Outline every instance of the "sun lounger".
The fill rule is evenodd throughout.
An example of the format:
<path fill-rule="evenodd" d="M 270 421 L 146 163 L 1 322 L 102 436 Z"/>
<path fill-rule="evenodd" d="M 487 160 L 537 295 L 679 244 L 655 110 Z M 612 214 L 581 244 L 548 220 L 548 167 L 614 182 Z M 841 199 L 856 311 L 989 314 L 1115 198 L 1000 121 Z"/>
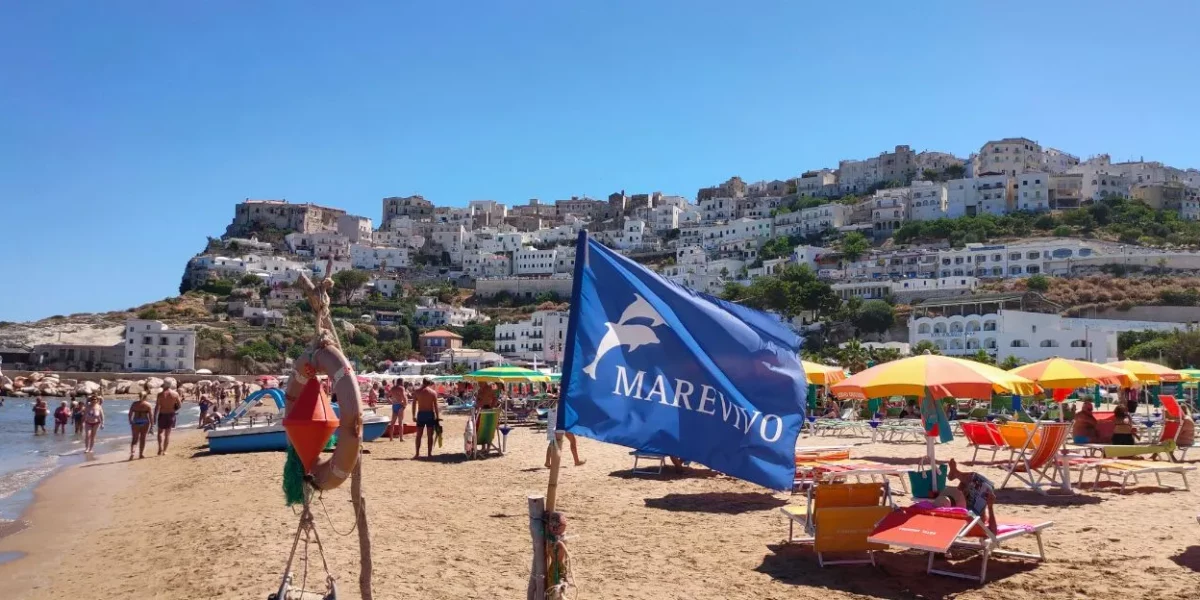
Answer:
<path fill-rule="evenodd" d="M 1153 475 L 1159 487 L 1172 487 L 1163 485 L 1161 475 L 1165 473 L 1178 475 L 1182 478 L 1183 484 L 1182 488 L 1173 488 L 1189 491 L 1190 489 L 1187 477 L 1188 472 L 1195 471 L 1197 467 L 1187 465 L 1150 462 L 1146 461 L 1102 460 L 1093 466 L 1097 472 L 1095 483 L 1098 486 L 1101 476 L 1107 476 L 1110 481 L 1117 477 L 1121 478 L 1121 493 L 1125 493 L 1127 485 L 1131 477 L 1136 484 L 1138 477 L 1144 475 Z"/>
<path fill-rule="evenodd" d="M 661 475 L 664 469 L 667 456 L 635 450 L 630 452 L 630 455 L 634 457 L 634 463 L 632 472 L 636 474 L 642 474 Z M 648 461 L 652 466 L 643 466 L 639 467 L 639 461 Z"/>
<path fill-rule="evenodd" d="M 1034 430 L 1027 435 L 1025 445 L 1006 463 L 1007 474 L 1000 487 L 1004 488 L 1011 478 L 1015 478 L 1041 494 L 1045 494 L 1048 487 L 1056 485 L 1066 492 L 1071 492 L 1069 473 L 1066 464 L 1059 458 L 1062 449 L 1070 434 L 1071 424 L 1042 422 L 1036 425 Z M 1002 436 L 1006 426 L 1001 426 Z"/>
<path fill-rule="evenodd" d="M 802 460 L 798 457 L 796 477 L 794 481 L 793 493 L 815 482 L 847 482 L 852 479 L 857 482 L 870 481 L 868 482 L 887 481 L 888 477 L 896 477 L 900 479 L 902 488 L 907 492 L 907 484 L 905 480 L 908 471 L 907 467 L 857 459 L 841 458 L 816 458 Z"/>
<path fill-rule="evenodd" d="M 867 542 L 866 538 L 877 522 L 893 510 L 887 483 L 857 483 L 853 484 L 821 483 L 810 488 L 806 506 L 785 506 L 780 509 L 789 521 L 788 543 L 812 543 L 817 554 L 819 565 L 823 567 L 828 564 L 874 564 L 874 551 L 887 547 Z M 825 555 L 831 553 L 843 554 L 853 552 L 867 552 L 867 559 L 826 560 Z M 805 533 L 805 537 L 797 538 L 794 531 L 798 524 Z"/>
<path fill-rule="evenodd" d="M 928 552 L 927 573 L 937 574 L 967 579 L 982 583 L 986 580 L 988 561 L 991 556 L 1005 556 L 1045 561 L 1042 532 L 1053 525 L 1052 520 L 1036 524 L 1010 523 L 998 523 L 997 532 L 993 532 L 984 525 L 981 518 L 961 508 L 930 508 L 910 507 L 892 513 L 883 518 L 866 541 L 902 548 Z M 933 568 L 936 555 L 948 552 L 952 548 L 965 548 L 981 553 L 982 564 L 978 575 Z M 1031 554 L 1002 549 L 1005 543 L 1017 538 L 1033 535 L 1038 543 L 1038 554 Z"/>
<path fill-rule="evenodd" d="M 1158 434 L 1153 437 L 1154 443 L 1131 445 L 1101 444 L 1088 444 L 1084 446 L 1097 452 L 1110 459 L 1129 458 L 1139 456 L 1164 454 L 1172 461 L 1181 461 L 1186 454 L 1186 448 L 1181 450 L 1177 445 L 1177 440 L 1182 429 L 1182 411 L 1175 397 L 1170 395 L 1160 395 L 1159 399 L 1163 406 L 1166 417 Z M 1180 453 L 1178 457 L 1174 454 L 1178 451 Z"/>
<path fill-rule="evenodd" d="M 974 447 L 974 451 L 971 462 L 976 463 L 979 450 L 992 452 L 991 460 L 993 463 L 998 452 L 1007 448 L 1005 440 L 1000 433 L 999 426 L 992 422 L 961 422 L 961 431 L 968 441 L 968 445 Z"/>

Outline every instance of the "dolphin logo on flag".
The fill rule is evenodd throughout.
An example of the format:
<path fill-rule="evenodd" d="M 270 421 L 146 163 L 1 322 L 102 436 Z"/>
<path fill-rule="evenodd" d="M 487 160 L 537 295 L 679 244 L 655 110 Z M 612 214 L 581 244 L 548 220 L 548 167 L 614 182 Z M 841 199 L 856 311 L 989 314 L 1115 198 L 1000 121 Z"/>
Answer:
<path fill-rule="evenodd" d="M 590 364 L 581 370 L 592 379 L 596 379 L 596 369 L 602 357 L 615 347 L 628 346 L 630 352 L 641 346 L 660 343 L 659 339 L 652 328 L 666 323 L 661 316 L 641 295 L 634 293 L 635 301 L 624 310 L 617 323 L 606 322 L 607 331 L 597 347 L 596 355 Z M 650 326 L 638 324 L 627 324 L 632 320 L 640 318 L 650 319 Z"/>

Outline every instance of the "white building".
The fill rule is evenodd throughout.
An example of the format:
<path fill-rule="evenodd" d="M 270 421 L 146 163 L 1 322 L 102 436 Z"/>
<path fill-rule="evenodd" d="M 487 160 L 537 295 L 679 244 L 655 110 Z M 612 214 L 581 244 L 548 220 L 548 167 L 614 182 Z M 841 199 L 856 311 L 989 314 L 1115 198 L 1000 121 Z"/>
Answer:
<path fill-rule="evenodd" d="M 938 252 L 940 277 L 967 276 L 1000 278 L 1038 274 L 1066 274 L 1052 272 L 1047 267 L 1047 262 L 1076 258 L 1088 258 L 1100 254 L 1098 247 L 1076 239 L 1054 239 L 1016 244 L 989 244 L 970 243 L 961 249 L 946 249 Z"/>
<path fill-rule="evenodd" d="M 332 258 L 344 258 L 349 257 L 350 239 L 341 233 L 329 232 L 301 233 L 293 232 L 285 236 L 285 242 L 291 252 L 304 256 L 323 259 Z"/>
<path fill-rule="evenodd" d="M 428 306 L 421 306 L 416 308 L 413 315 L 414 323 L 422 327 L 430 327 L 445 326 L 462 327 L 471 322 L 490 320 L 486 315 L 482 315 L 476 310 L 471 308 L 454 306 L 447 304 L 436 303 Z"/>
<path fill-rule="evenodd" d="M 485 277 L 505 277 L 512 274 L 512 267 L 510 258 L 506 255 L 477 251 L 464 254 L 463 260 L 463 269 L 469 275 L 476 278 Z"/>
<path fill-rule="evenodd" d="M 816 171 L 805 172 L 801 177 L 795 180 L 796 189 L 796 193 L 802 196 L 827 196 L 832 195 L 837 189 L 838 176 L 834 171 L 827 169 L 823 169 Z"/>
<path fill-rule="evenodd" d="M 830 203 L 793 212 L 778 214 L 773 218 L 774 236 L 787 235 L 808 235 L 842 227 L 848 223 L 852 207 L 838 203 Z"/>
<path fill-rule="evenodd" d="M 1014 177 L 1014 209 L 1022 211 L 1040 212 L 1050 210 L 1049 197 L 1050 173 L 1035 171 L 1028 171 Z"/>
<path fill-rule="evenodd" d="M 1011 180 L 1008 175 L 998 174 L 982 174 L 974 178 L 958 179 L 947 182 L 947 202 L 946 217 L 951 218 L 988 214 L 999 216 L 1010 211 L 1010 192 Z"/>
<path fill-rule="evenodd" d="M 388 230 L 378 230 L 373 233 L 372 240 L 372 244 L 376 246 L 409 248 L 412 249 L 418 249 L 424 246 L 426 239 L 424 236 L 414 234 L 408 231 Z"/>
<path fill-rule="evenodd" d="M 650 209 L 648 217 L 651 228 L 657 232 L 665 232 L 679 227 L 679 222 L 683 209 L 673 204 L 663 204 Z"/>
<path fill-rule="evenodd" d="M 1026 138 L 1006 138 L 1001 140 L 991 141 L 984 144 L 978 156 L 979 165 L 977 169 L 977 173 L 1002 173 L 1010 176 L 1014 176 L 1029 171 L 1038 171 L 1045 168 L 1042 149 L 1038 143 Z"/>
<path fill-rule="evenodd" d="M 542 250 L 531 247 L 526 247 L 513 252 L 512 266 L 514 275 L 549 275 L 555 272 L 557 253 L 557 248 Z"/>
<path fill-rule="evenodd" d="M 156 371 L 195 370 L 196 331 L 191 330 L 170 329 L 161 321 L 139 319 L 126 321 L 125 326 L 125 368 L 130 371 Z"/>
<path fill-rule="evenodd" d="M 347 238 L 350 243 L 367 243 L 371 242 L 373 233 L 372 226 L 372 222 L 370 218 L 345 214 L 339 216 L 337 225 L 338 233 Z"/>
<path fill-rule="evenodd" d="M 906 187 L 878 190 L 872 198 L 872 227 L 875 235 L 881 237 L 891 236 L 894 231 L 902 226 L 907 217 L 907 207 L 910 197 L 911 189 Z"/>
<path fill-rule="evenodd" d="M 909 204 L 909 219 L 917 221 L 925 221 L 943 218 L 947 216 L 947 202 L 948 196 L 947 185 L 943 183 L 924 181 L 914 181 L 910 189 L 911 193 Z"/>
<path fill-rule="evenodd" d="M 858 194 L 866 192 L 869 187 L 882 180 L 879 165 L 879 158 L 875 157 L 864 160 L 847 160 L 839 161 L 838 174 L 838 183 L 839 191 L 844 194 Z"/>
<path fill-rule="evenodd" d="M 701 222 L 706 223 L 711 223 L 719 221 L 725 221 L 734 218 L 737 204 L 735 198 L 717 197 L 711 198 L 703 198 L 698 201 L 697 208 L 701 216 Z"/>
<path fill-rule="evenodd" d="M 515 323 L 497 324 L 495 331 L 495 351 L 505 356 L 547 364 L 561 364 L 565 350 L 565 336 L 567 327 L 569 311 L 535 311 L 528 320 L 519 321 Z"/>
<path fill-rule="evenodd" d="M 1168 331 L 1187 328 L 1179 323 L 1073 318 L 1066 318 L 1059 315 L 1030 312 L 1009 308 L 1016 302 L 952 300 L 942 302 L 934 301 L 915 306 L 909 322 L 909 344 L 914 345 L 923 341 L 933 342 L 946 355 L 957 356 L 973 354 L 982 348 L 1000 362 L 1012 355 L 1025 364 L 1055 357 L 1060 357 L 1097 362 L 1118 360 L 1117 336 L 1122 331 Z"/>
<path fill-rule="evenodd" d="M 1054 148 L 1043 148 L 1042 158 L 1043 170 L 1048 173 L 1057 174 L 1067 173 L 1070 168 L 1081 163 L 1079 157 L 1070 154 Z"/>
<path fill-rule="evenodd" d="M 409 252 L 407 248 L 379 247 L 355 244 L 351 246 L 350 252 L 351 264 L 353 268 L 368 270 L 393 270 L 410 266 Z"/>

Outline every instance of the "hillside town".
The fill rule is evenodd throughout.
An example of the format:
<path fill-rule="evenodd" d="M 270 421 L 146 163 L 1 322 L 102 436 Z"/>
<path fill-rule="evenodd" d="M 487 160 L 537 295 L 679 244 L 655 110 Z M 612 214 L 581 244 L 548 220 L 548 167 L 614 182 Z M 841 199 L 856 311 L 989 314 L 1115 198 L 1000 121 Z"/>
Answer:
<path fill-rule="evenodd" d="M 658 192 L 616 192 L 603 199 L 581 197 L 508 206 L 493 200 L 471 200 L 464 206 L 439 206 L 419 195 L 383 198 L 378 221 L 333 207 L 285 200 L 247 199 L 237 204 L 228 228 L 188 262 L 179 291 L 225 288 L 220 311 L 254 331 L 282 328 L 303 297 L 292 285 L 300 277 L 345 276 L 356 283 L 338 302 L 353 308 L 371 299 L 415 298 L 414 304 L 342 312 L 351 322 L 372 327 L 410 326 L 412 358 L 464 368 L 511 362 L 552 366 L 562 362 L 576 239 L 581 230 L 684 287 L 735 300 L 757 280 L 800 266 L 830 291 L 838 304 L 878 301 L 904 309 L 878 327 L 838 333 L 832 308 L 786 310 L 761 302 L 807 333 L 813 348 L 861 338 L 870 346 L 905 353 L 920 345 L 950 355 L 985 355 L 995 361 L 1033 362 L 1052 355 L 1103 361 L 1117 358 L 1120 332 L 1185 330 L 1200 314 L 1093 305 L 1092 315 L 1078 315 L 1029 289 L 990 293 L 1006 280 L 1084 275 L 1112 269 L 1184 272 L 1200 270 L 1200 233 L 1185 229 L 1200 220 L 1200 172 L 1143 160 L 1115 162 L 1106 154 L 1083 159 L 1023 137 L 988 141 L 967 158 L 899 145 L 874 157 L 845 160 L 786 179 L 748 183 L 737 177 L 697 190 L 692 198 Z M 0 348 L 6 363 L 106 371 L 195 371 L 198 333 L 192 327 L 172 328 L 145 311 L 124 323 L 126 334 L 115 344 L 46 343 L 27 348 Z M 1175 227 L 1138 232 L 1120 221 L 1105 225 L 1092 218 L 1129 205 Z M 464 340 L 455 330 L 484 322 L 488 339 Z M 492 307 L 523 304 L 535 310 L 498 316 Z"/>

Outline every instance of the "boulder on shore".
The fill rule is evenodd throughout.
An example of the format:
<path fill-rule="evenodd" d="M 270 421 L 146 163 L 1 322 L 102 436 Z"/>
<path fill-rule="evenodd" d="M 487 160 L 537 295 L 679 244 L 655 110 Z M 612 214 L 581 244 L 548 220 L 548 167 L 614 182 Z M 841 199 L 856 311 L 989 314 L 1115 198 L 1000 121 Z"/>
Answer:
<path fill-rule="evenodd" d="M 156 388 L 162 388 L 164 383 L 163 379 L 156 377 L 151 377 L 144 380 L 143 385 L 151 389 Z"/>
<path fill-rule="evenodd" d="M 100 385 L 91 381 L 84 381 L 74 387 L 74 394 L 77 396 L 89 396 L 100 391 Z"/>
<path fill-rule="evenodd" d="M 118 394 L 128 394 L 137 393 L 137 390 L 133 389 L 134 382 L 129 380 L 119 379 L 114 382 L 113 389 L 113 393 Z"/>

